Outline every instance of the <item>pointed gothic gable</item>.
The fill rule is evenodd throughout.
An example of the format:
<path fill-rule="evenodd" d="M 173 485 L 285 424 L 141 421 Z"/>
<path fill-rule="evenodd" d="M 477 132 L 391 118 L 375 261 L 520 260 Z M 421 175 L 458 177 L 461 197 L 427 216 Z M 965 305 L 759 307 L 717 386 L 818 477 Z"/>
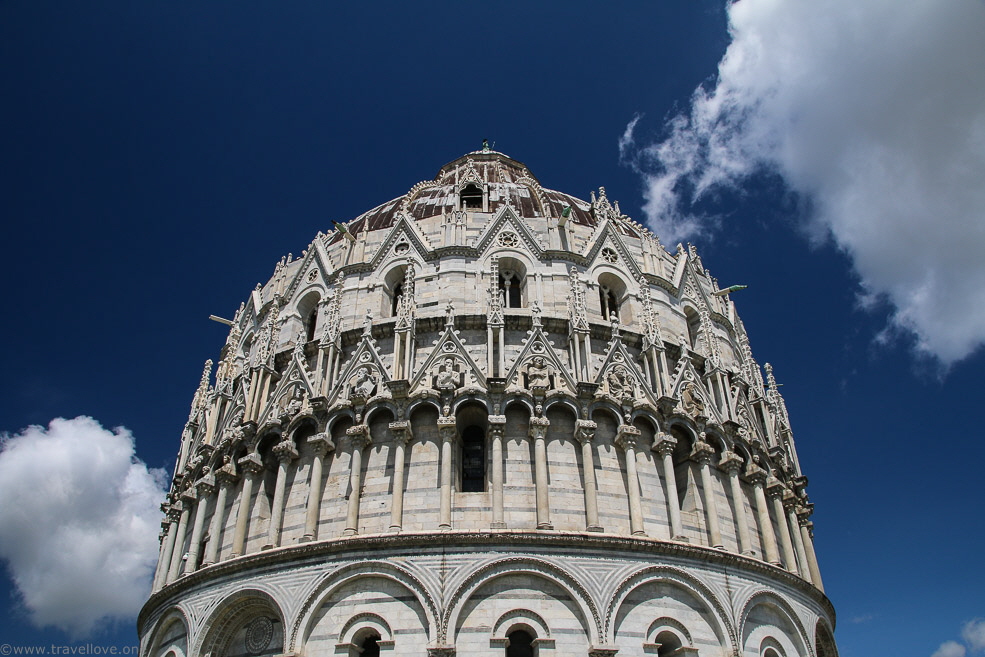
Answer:
<path fill-rule="evenodd" d="M 598 386 L 597 395 L 607 396 L 620 403 L 625 397 L 631 397 L 637 400 L 648 402 L 651 406 L 656 407 L 656 399 L 647 382 L 645 376 L 636 363 L 636 359 L 626 348 L 621 339 L 617 337 L 610 341 L 608 350 L 598 371 L 595 382 Z"/>
<path fill-rule="evenodd" d="M 593 263 L 599 259 L 602 249 L 607 246 L 615 250 L 619 256 L 620 260 L 625 263 L 634 280 L 638 280 L 643 273 L 641 266 L 623 240 L 613 223 L 612 219 L 606 218 L 600 227 L 595 232 L 587 245 L 583 254 L 589 263 Z"/>
<path fill-rule="evenodd" d="M 296 348 L 288 365 L 258 417 L 258 426 L 262 426 L 286 410 L 288 405 L 295 396 L 295 391 L 298 387 L 309 401 L 316 393 L 306 363 L 302 362 L 303 357 Z"/>
<path fill-rule="evenodd" d="M 464 170 L 461 171 L 457 185 L 457 189 L 460 190 L 469 184 L 477 184 L 480 188 L 485 184 L 475 167 L 475 163 L 471 157 L 466 159 L 466 164 Z"/>
<path fill-rule="evenodd" d="M 283 298 L 292 301 L 300 288 L 311 282 L 320 281 L 326 290 L 331 284 L 331 276 L 334 270 L 327 252 L 325 251 L 321 232 L 319 234 L 305 253 L 296 274 L 285 290 Z M 309 277 L 310 273 L 315 270 L 319 273 L 313 281 Z"/>
<path fill-rule="evenodd" d="M 670 396 L 679 400 L 676 410 L 690 416 L 702 415 L 717 423 L 722 423 L 725 419 L 719 411 L 711 393 L 694 367 L 689 356 L 680 360 L 674 372 Z"/>
<path fill-rule="evenodd" d="M 503 233 L 512 230 L 519 236 L 520 241 L 533 256 L 539 259 L 543 253 L 543 249 L 537 238 L 527 225 L 522 221 L 513 208 L 505 205 L 498 210 L 496 215 L 476 241 L 475 248 L 481 254 L 500 244 L 498 236 Z"/>
<path fill-rule="evenodd" d="M 433 249 L 429 241 L 420 231 L 415 222 L 410 219 L 408 214 L 401 212 L 398 216 L 397 220 L 373 256 L 370 260 L 371 266 L 376 270 L 389 256 L 410 256 L 412 251 L 416 253 L 421 262 L 426 261 Z M 410 247 L 410 251 L 404 254 L 393 253 L 396 245 L 401 242 L 406 242 Z"/>
<path fill-rule="evenodd" d="M 443 382 L 449 387 L 453 385 L 454 389 L 474 387 L 485 388 L 487 384 L 484 372 L 469 354 L 457 331 L 450 325 L 446 325 L 441 335 L 433 343 L 433 348 L 423 364 L 419 367 L 410 387 L 412 393 L 430 389 L 439 389 Z M 452 359 L 449 369 L 448 359 Z"/>
<path fill-rule="evenodd" d="M 511 365 L 506 377 L 507 389 L 525 389 L 525 383 L 522 377 L 524 371 L 534 359 L 539 357 L 543 358 L 549 369 L 553 368 L 555 374 L 552 390 L 560 390 L 573 395 L 577 390 L 577 385 L 566 363 L 560 358 L 542 327 L 536 322 L 534 327 L 527 332 L 528 336 L 524 341 L 521 351 Z"/>
<path fill-rule="evenodd" d="M 391 380 L 389 374 L 390 368 L 384 362 L 373 338 L 369 335 L 364 334 L 353 353 L 345 362 L 334 387 L 328 395 L 330 406 L 343 399 L 348 398 L 354 387 L 365 386 L 361 391 L 367 391 L 373 388 L 372 396 L 387 394 L 385 383 Z M 362 368 L 366 370 L 365 374 L 369 376 L 369 382 L 361 373 Z"/>
<path fill-rule="evenodd" d="M 764 430 L 750 403 L 749 403 L 747 394 L 740 385 L 733 388 L 733 396 L 735 400 L 735 413 L 736 423 L 740 425 L 740 431 L 744 430 L 747 435 L 747 439 L 757 438 L 765 443 L 765 439 Z"/>

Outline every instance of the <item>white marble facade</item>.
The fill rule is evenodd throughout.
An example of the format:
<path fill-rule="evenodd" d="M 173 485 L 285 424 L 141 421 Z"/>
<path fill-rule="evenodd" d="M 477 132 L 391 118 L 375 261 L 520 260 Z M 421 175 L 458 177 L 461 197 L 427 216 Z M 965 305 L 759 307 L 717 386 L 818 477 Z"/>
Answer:
<path fill-rule="evenodd" d="M 621 213 L 601 188 L 588 202 L 542 187 L 523 164 L 485 148 L 457 159 L 404 195 L 316 238 L 299 258 L 286 257 L 236 312 L 213 379 L 209 360 L 194 396 L 168 498 L 154 591 L 138 618 L 142 654 L 154 657 L 269 655 L 540 655 L 680 655 L 764 657 L 834 657 L 834 610 L 825 596 L 813 544 L 812 513 L 785 406 L 769 364 L 761 371 L 729 295 L 707 271 L 693 246 L 666 252 L 657 237 Z"/>

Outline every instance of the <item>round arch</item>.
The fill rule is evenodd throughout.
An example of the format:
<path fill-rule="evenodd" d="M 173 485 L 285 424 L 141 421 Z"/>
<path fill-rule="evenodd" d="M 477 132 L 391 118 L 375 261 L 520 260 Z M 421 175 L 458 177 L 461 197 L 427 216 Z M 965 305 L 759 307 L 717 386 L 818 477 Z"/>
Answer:
<path fill-rule="evenodd" d="M 787 624 L 789 628 L 776 628 L 781 630 L 788 629 L 793 636 L 785 637 L 791 645 L 787 646 L 788 651 L 792 647 L 794 654 L 815 656 L 810 638 L 801 620 L 789 602 L 775 592 L 767 590 L 760 590 L 749 596 L 742 606 L 739 614 L 738 635 L 742 639 L 742 649 L 748 649 L 753 643 L 757 649 L 765 636 L 773 636 L 782 646 L 784 637 L 777 637 L 767 631 L 756 632 L 758 628 L 750 628 L 748 623 L 750 616 L 760 607 L 765 607 Z"/>
<path fill-rule="evenodd" d="M 216 606 L 201 627 L 208 628 L 190 652 L 196 655 L 208 654 L 214 657 L 225 657 L 233 640 L 240 631 L 245 629 L 248 623 L 261 617 L 265 613 L 273 615 L 276 620 L 271 629 L 270 643 L 255 653 L 259 654 L 272 646 L 278 653 L 283 651 L 287 639 L 285 617 L 280 605 L 270 593 L 259 588 L 247 588 L 233 593 L 225 598 Z M 276 623 L 280 624 L 280 636 L 277 637 Z"/>
<path fill-rule="evenodd" d="M 580 621 L 591 643 L 599 643 L 603 633 L 601 619 L 598 608 L 589 592 L 566 571 L 552 563 L 529 557 L 508 557 L 491 561 L 478 569 L 462 582 L 450 597 L 440 629 L 439 640 L 446 641 L 448 630 L 457 627 L 459 617 L 465 604 L 474 592 L 484 585 L 500 577 L 512 575 L 527 575 L 542 578 L 559 586 L 568 594 L 581 613 Z"/>
<path fill-rule="evenodd" d="M 287 649 L 295 651 L 299 650 L 307 640 L 318 612 L 322 605 L 336 591 L 347 584 L 366 577 L 376 577 L 391 581 L 403 587 L 413 596 L 425 615 L 428 624 L 427 630 L 429 641 L 433 641 L 438 632 L 438 621 L 440 617 L 435 599 L 422 581 L 407 571 L 393 564 L 377 561 L 367 561 L 347 565 L 325 576 L 301 604 L 291 628 Z"/>
<path fill-rule="evenodd" d="M 146 650 L 142 653 L 142 657 L 157 657 L 161 654 L 166 654 L 165 647 L 169 651 L 173 651 L 180 657 L 185 657 L 187 653 L 187 642 L 189 626 L 187 615 L 181 607 L 175 606 L 168 609 L 155 621 L 149 634 L 151 639 L 147 644 Z M 183 630 L 184 648 L 180 646 L 168 645 L 176 637 L 169 637 L 170 630 L 176 624 L 180 624 Z"/>
<path fill-rule="evenodd" d="M 684 570 L 670 566 L 648 566 L 623 579 L 612 594 L 606 606 L 605 621 L 605 635 L 610 641 L 613 630 L 612 623 L 626 599 L 638 587 L 653 583 L 669 583 L 682 589 L 703 603 L 710 618 L 714 620 L 712 628 L 723 642 L 727 639 L 733 652 L 738 643 L 736 629 L 729 620 L 728 611 L 712 590 L 694 576 Z"/>

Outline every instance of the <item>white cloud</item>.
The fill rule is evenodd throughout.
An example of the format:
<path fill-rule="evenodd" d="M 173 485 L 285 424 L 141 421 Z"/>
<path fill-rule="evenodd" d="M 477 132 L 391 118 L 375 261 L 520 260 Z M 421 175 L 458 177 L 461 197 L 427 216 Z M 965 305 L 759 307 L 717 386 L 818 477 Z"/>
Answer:
<path fill-rule="evenodd" d="M 713 220 L 691 214 L 690 203 L 718 186 L 735 186 L 760 169 L 780 174 L 790 188 L 811 198 L 810 228 L 815 237 L 830 237 L 850 256 L 863 285 L 862 296 L 886 298 L 893 306 L 892 329 L 915 335 L 917 349 L 948 365 L 967 356 L 985 342 L 985 137 L 985 86 L 981 83 L 985 62 L 985 3 L 969 0 L 830 0 L 824 3 L 787 2 L 783 0 L 740 0 L 728 6 L 731 40 L 714 84 L 695 90 L 689 113 L 672 119 L 666 139 L 648 146 L 634 146 L 635 117 L 620 140 L 620 150 L 644 172 L 647 219 L 667 243 L 714 230 Z"/>
<path fill-rule="evenodd" d="M 32 425 L 15 436 L 4 435 L 0 459 L 0 557 L 6 561 L 21 600 L 36 626 L 57 626 L 78 638 L 98 630 L 98 623 L 134 618 L 149 591 L 157 556 L 163 471 L 151 471 L 135 457 L 133 438 L 127 429 L 105 430 L 93 418 L 53 419 L 47 428 Z"/>
<path fill-rule="evenodd" d="M 968 645 L 973 652 L 985 652 L 985 619 L 975 619 L 965 624 L 962 630 L 962 638 Z"/>
<path fill-rule="evenodd" d="M 933 653 L 931 657 L 965 657 L 966 653 L 966 650 L 964 646 L 954 641 L 946 641 Z"/>

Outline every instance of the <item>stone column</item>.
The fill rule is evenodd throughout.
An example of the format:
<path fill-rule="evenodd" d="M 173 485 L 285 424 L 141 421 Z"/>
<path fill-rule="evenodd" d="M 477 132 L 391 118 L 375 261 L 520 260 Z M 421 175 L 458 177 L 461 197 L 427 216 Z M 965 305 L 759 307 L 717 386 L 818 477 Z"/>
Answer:
<path fill-rule="evenodd" d="M 219 488 L 215 509 L 213 514 L 209 532 L 209 541 L 204 559 L 203 566 L 214 564 L 218 559 L 218 554 L 221 544 L 221 535 L 225 517 L 225 508 L 229 490 L 238 478 L 233 465 L 230 462 L 215 472 Z"/>
<path fill-rule="evenodd" d="M 175 541 L 167 576 L 165 584 L 168 584 L 176 580 L 180 573 L 181 564 L 184 546 L 184 542 L 190 510 L 195 501 L 194 492 L 187 491 L 181 495 L 179 521 L 175 536 Z"/>
<path fill-rule="evenodd" d="M 800 530 L 800 524 L 797 515 L 797 497 L 788 490 L 784 496 L 783 502 L 784 508 L 787 512 L 787 518 L 788 520 L 797 558 L 798 568 L 802 577 L 810 582 L 810 571 L 805 547 Z"/>
<path fill-rule="evenodd" d="M 586 530 L 592 532 L 603 532 L 603 528 L 599 523 L 596 476 L 594 469 L 594 452 L 592 444 L 597 427 L 595 422 L 587 420 L 576 420 L 575 436 L 581 444 L 582 452 L 584 487 L 586 518 Z"/>
<path fill-rule="evenodd" d="M 231 554 L 232 557 L 240 556 L 245 553 L 245 546 L 252 502 L 254 484 L 257 476 L 264 469 L 257 453 L 252 453 L 240 458 L 237 462 L 243 473 L 243 482 L 240 503 L 238 509 Z"/>
<path fill-rule="evenodd" d="M 549 530 L 554 528 L 550 522 L 549 505 L 549 490 L 546 442 L 546 433 L 550 423 L 547 418 L 537 417 L 531 417 L 529 424 L 529 436 L 534 442 L 536 505 L 537 529 Z"/>
<path fill-rule="evenodd" d="M 178 529 L 178 525 L 181 512 L 181 506 L 179 501 L 176 506 L 174 505 L 166 506 L 165 508 L 169 524 L 165 538 L 164 546 L 160 558 L 160 562 L 153 588 L 154 591 L 160 590 L 165 584 L 170 566 L 173 552 L 175 547 L 175 539 Z"/>
<path fill-rule="evenodd" d="M 727 452 L 723 457 L 719 465 L 728 475 L 730 483 L 731 494 L 735 512 L 735 517 L 741 553 L 748 556 L 756 556 L 752 548 L 747 517 L 745 512 L 744 497 L 742 493 L 739 472 L 743 461 L 735 452 Z"/>
<path fill-rule="evenodd" d="M 504 514 L 504 474 L 503 435 L 506 421 L 506 417 L 501 415 L 490 415 L 488 419 L 492 451 L 491 463 L 492 467 L 492 529 L 506 529 Z"/>
<path fill-rule="evenodd" d="M 756 501 L 758 526 L 762 536 L 765 561 L 776 566 L 781 566 L 776 539 L 773 529 L 766 498 L 764 491 L 764 487 L 767 480 L 767 473 L 755 463 L 749 463 L 746 470 L 746 475 L 753 485 L 754 495 Z"/>
<path fill-rule="evenodd" d="M 699 439 L 694 445 L 691 456 L 699 462 L 702 481 L 703 497 L 709 534 L 710 545 L 715 548 L 724 549 L 721 535 L 714 490 L 710 467 L 710 463 L 715 451 L 711 445 Z"/>
<path fill-rule="evenodd" d="M 784 566 L 791 573 L 799 575 L 796 558 L 788 524 L 785 517 L 782 500 L 783 494 L 785 490 L 782 484 L 775 478 L 771 477 L 766 488 L 772 502 L 774 511 L 780 531 L 780 536 L 783 553 Z"/>
<path fill-rule="evenodd" d="M 411 424 L 407 421 L 397 421 L 389 423 L 389 428 L 394 438 L 394 462 L 393 489 L 391 507 L 391 520 L 389 530 L 393 532 L 400 532 L 402 528 L 404 485 L 405 453 L 406 444 L 412 439 Z"/>
<path fill-rule="evenodd" d="M 680 503 L 678 495 L 673 459 L 673 454 L 677 445 L 677 439 L 670 434 L 658 434 L 654 442 L 652 449 L 658 452 L 662 459 L 664 474 L 665 495 L 669 509 L 669 515 L 671 523 L 671 539 L 676 541 L 685 542 L 689 540 L 684 536 L 680 511 Z"/>
<path fill-rule="evenodd" d="M 436 422 L 442 439 L 440 459 L 440 495 L 439 518 L 439 529 L 448 530 L 452 529 L 451 510 L 452 468 L 452 459 L 453 445 L 456 433 L 456 422 L 454 417 L 448 416 L 440 416 Z"/>
<path fill-rule="evenodd" d="M 285 490 L 289 464 L 299 456 L 293 440 L 285 439 L 273 446 L 272 451 L 278 460 L 278 471 L 275 486 L 275 490 L 272 505 L 267 544 L 262 547 L 266 550 L 280 546 L 280 537 L 285 501 Z"/>
<path fill-rule="evenodd" d="M 807 551 L 808 563 L 811 575 L 811 579 L 816 588 L 823 592 L 824 590 L 817 560 L 813 545 L 813 523 L 808 520 L 809 512 L 799 516 L 801 532 L 805 546 Z"/>
<path fill-rule="evenodd" d="M 322 480 L 324 456 L 334 450 L 334 444 L 326 433 L 318 433 L 307 438 L 307 444 L 312 448 L 313 458 L 310 479 L 309 492 L 306 507 L 305 532 L 299 542 L 310 542 L 317 539 L 317 530 L 320 513 L 320 506 L 322 494 Z"/>
<path fill-rule="evenodd" d="M 616 444 L 622 448 L 625 454 L 630 517 L 630 527 L 632 535 L 645 535 L 643 523 L 640 488 L 636 459 L 636 449 L 641 431 L 632 425 L 622 424 L 617 428 Z"/>
<path fill-rule="evenodd" d="M 343 532 L 344 537 L 358 534 L 358 520 L 362 481 L 362 452 L 364 448 L 371 444 L 371 440 L 368 425 L 361 424 L 350 427 L 346 432 L 350 439 L 351 445 L 350 480 L 350 491 L 347 510 L 346 525 Z"/>
<path fill-rule="evenodd" d="M 197 570 L 206 510 L 208 505 L 208 499 L 216 490 L 214 477 L 208 476 L 195 483 L 198 500 L 196 504 L 192 534 L 189 549 L 189 556 L 185 564 L 183 573 L 187 575 Z"/>

